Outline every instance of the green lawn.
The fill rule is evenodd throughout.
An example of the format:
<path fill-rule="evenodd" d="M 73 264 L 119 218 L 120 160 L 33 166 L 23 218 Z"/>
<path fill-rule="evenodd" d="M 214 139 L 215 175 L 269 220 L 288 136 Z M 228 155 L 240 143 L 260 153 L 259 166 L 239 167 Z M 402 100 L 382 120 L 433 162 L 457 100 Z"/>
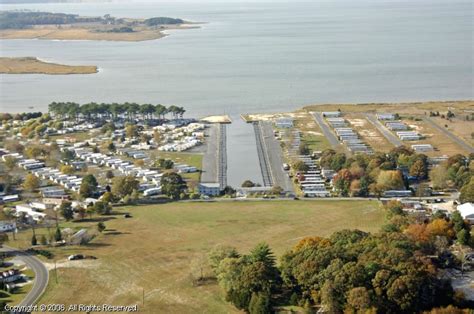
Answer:
<path fill-rule="evenodd" d="M 156 152 L 155 157 L 153 158 L 160 159 L 158 158 L 171 159 L 174 163 L 187 164 L 193 166 L 202 171 L 202 162 L 203 156 L 202 154 L 181 152 Z M 191 189 L 195 188 L 200 180 L 201 172 L 197 172 L 195 173 L 188 173 L 182 174 L 182 177 L 186 179 L 188 183 L 188 187 Z"/>
<path fill-rule="evenodd" d="M 303 133 L 301 140 L 308 146 L 311 151 L 322 151 L 328 149 L 332 148 L 326 138 L 322 135 L 317 135 L 309 133 Z"/>
<path fill-rule="evenodd" d="M 65 134 L 57 135 L 53 135 L 49 137 L 50 140 L 54 140 L 61 139 L 69 138 L 74 139 L 79 142 L 87 140 L 93 137 L 88 131 L 83 131 L 85 132 L 77 132 Z"/>
<path fill-rule="evenodd" d="M 98 260 L 76 261 L 58 267 L 58 285 L 53 279 L 53 273 L 47 290 L 40 303 L 71 303 L 101 304 L 106 303 L 118 305 L 137 304 L 142 305 L 142 297 L 145 292 L 145 307 L 140 307 L 140 312 L 153 313 L 231 313 L 237 311 L 223 300 L 223 296 L 217 284 L 211 283 L 197 287 L 193 287 L 190 275 L 196 271 L 209 250 L 217 244 L 226 244 L 235 246 L 244 254 L 260 241 L 268 242 L 278 257 L 304 237 L 316 235 L 327 236 L 338 230 L 357 228 L 369 231 L 377 231 L 384 220 L 383 213 L 377 201 L 338 201 L 320 200 L 315 201 L 234 202 L 192 203 L 173 203 L 149 206 L 122 207 L 121 211 L 128 211 L 134 216 L 129 220 L 120 216 L 105 222 L 108 229 L 87 246 L 54 249 L 59 266 L 65 261 L 66 256 L 72 252 L 79 252 L 96 256 Z M 88 223 L 94 229 L 96 223 Z"/>

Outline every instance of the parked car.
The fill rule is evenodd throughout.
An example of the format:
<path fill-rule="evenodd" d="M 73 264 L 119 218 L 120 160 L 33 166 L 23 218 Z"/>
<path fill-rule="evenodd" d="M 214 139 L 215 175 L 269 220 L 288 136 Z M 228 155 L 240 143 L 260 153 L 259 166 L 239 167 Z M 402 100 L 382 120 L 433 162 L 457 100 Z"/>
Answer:
<path fill-rule="evenodd" d="M 68 260 L 72 261 L 73 260 L 80 260 L 84 259 L 84 255 L 80 254 L 73 254 L 75 255 L 70 255 L 68 258 Z"/>

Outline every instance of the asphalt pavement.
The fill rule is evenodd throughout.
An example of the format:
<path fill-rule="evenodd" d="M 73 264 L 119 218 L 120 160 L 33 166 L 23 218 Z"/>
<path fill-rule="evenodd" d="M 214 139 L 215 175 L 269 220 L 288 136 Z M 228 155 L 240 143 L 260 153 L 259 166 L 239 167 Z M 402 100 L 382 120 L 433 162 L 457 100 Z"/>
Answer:
<path fill-rule="evenodd" d="M 336 136 L 330 129 L 330 127 L 326 124 L 322 115 L 322 113 L 318 112 L 313 112 L 312 114 L 316 122 L 319 126 L 324 135 L 327 139 L 332 147 L 333 148 L 337 148 L 340 144 L 340 142 Z"/>
<path fill-rule="evenodd" d="M 389 130 L 372 114 L 366 114 L 366 116 L 367 120 L 375 126 L 390 143 L 396 147 L 404 145 L 403 144 L 403 142 Z"/>
<path fill-rule="evenodd" d="M 220 184 L 222 190 L 227 186 L 227 153 L 226 124 L 219 124 L 218 137 L 218 142 L 217 175 L 218 181 Z"/>
<path fill-rule="evenodd" d="M 208 134 L 206 139 L 206 143 L 207 149 L 203 156 L 202 167 L 201 182 L 218 182 L 218 138 L 219 126 L 216 124 L 211 124 L 207 130 Z"/>
<path fill-rule="evenodd" d="M 276 186 L 280 186 L 286 192 L 294 192 L 293 185 L 288 175 L 283 169 L 283 165 L 284 161 L 282 149 L 279 141 L 275 137 L 273 132 L 273 128 L 271 122 L 267 121 L 263 121 L 260 125 L 263 138 L 266 149 L 267 156 L 271 170 L 273 185 Z"/>

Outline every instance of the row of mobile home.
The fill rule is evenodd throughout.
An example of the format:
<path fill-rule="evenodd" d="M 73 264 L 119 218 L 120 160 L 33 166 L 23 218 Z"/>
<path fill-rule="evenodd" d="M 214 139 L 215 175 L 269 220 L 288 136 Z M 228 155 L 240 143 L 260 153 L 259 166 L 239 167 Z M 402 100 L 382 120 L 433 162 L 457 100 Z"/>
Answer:
<path fill-rule="evenodd" d="M 296 172 L 295 176 L 298 182 L 300 188 L 304 197 L 328 197 L 331 195 L 327 190 L 326 185 L 326 181 L 321 174 L 321 170 L 313 158 L 309 155 L 299 155 L 299 148 L 301 144 L 301 134 L 298 130 L 293 132 L 292 141 L 289 150 L 290 158 L 299 160 L 308 166 L 308 171 L 304 172 Z"/>

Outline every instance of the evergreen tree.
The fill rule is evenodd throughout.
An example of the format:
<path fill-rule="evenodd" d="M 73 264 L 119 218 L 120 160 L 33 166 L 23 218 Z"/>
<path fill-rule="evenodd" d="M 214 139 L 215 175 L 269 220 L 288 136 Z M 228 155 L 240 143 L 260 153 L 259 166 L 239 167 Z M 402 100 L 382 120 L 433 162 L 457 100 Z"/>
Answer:
<path fill-rule="evenodd" d="M 37 244 L 37 239 L 35 234 L 34 233 L 31 239 L 31 244 L 32 246 L 36 246 Z"/>
<path fill-rule="evenodd" d="M 56 229 L 55 233 L 55 237 L 54 238 L 56 242 L 58 242 L 62 240 L 62 236 L 61 231 L 59 227 L 59 225 Z"/>

